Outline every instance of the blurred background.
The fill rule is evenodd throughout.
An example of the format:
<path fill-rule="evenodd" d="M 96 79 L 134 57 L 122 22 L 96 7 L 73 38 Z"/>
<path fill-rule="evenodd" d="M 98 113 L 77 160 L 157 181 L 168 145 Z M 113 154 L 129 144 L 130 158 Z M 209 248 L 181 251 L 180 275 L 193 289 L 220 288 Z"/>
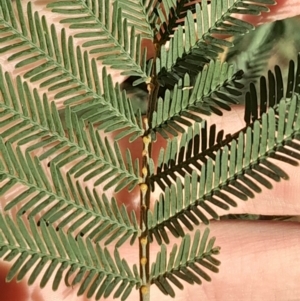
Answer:
<path fill-rule="evenodd" d="M 264 24 L 248 34 L 240 37 L 235 40 L 235 46 L 229 49 L 226 54 L 222 56 L 222 59 L 235 65 L 236 71 L 242 69 L 245 74 L 243 82 L 246 90 L 250 82 L 257 82 L 262 75 L 267 76 L 268 70 L 274 71 L 275 65 L 278 65 L 282 71 L 284 84 L 287 82 L 288 69 L 290 59 L 297 63 L 297 56 L 300 51 L 300 16 L 288 19 L 277 21 L 273 23 Z M 243 103 L 243 99 L 241 99 L 240 103 Z"/>

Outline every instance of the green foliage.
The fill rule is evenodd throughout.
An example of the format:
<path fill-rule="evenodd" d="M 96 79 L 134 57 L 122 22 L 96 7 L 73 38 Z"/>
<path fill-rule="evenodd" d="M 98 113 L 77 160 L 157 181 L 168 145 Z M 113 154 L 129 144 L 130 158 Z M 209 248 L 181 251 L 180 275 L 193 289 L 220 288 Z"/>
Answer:
<path fill-rule="evenodd" d="M 127 128 L 127 132 L 122 135 L 135 134 L 132 140 L 136 138 L 142 134 L 141 123 L 140 118 L 135 118 L 131 105 L 126 98 L 125 92 L 121 92 L 118 83 L 114 86 L 112 82 L 111 76 L 107 76 L 105 69 L 102 72 L 102 87 L 106 87 L 103 94 L 102 91 L 96 63 L 94 59 L 90 59 L 87 53 L 82 50 L 79 46 L 75 47 L 72 35 L 67 38 L 65 28 L 60 32 L 61 40 L 59 41 L 57 32 L 53 23 L 49 29 L 44 15 L 41 19 L 37 12 L 33 13 L 31 1 L 27 6 L 27 16 L 24 12 L 20 2 L 17 0 L 18 16 L 8 13 L 12 11 L 10 2 L 3 2 L 2 10 L 5 23 L 0 32 L 11 34 L 2 39 L 2 44 L 9 41 L 14 44 L 7 46 L 3 45 L 0 49 L 0 54 L 9 54 L 7 60 L 11 62 L 18 61 L 15 67 L 17 69 L 26 67 L 29 70 L 22 76 L 31 83 L 38 83 L 40 88 L 47 88 L 47 92 L 56 92 L 53 98 L 56 101 L 63 100 L 64 105 L 70 105 L 77 114 L 85 115 L 81 118 L 87 122 L 95 123 L 106 122 L 104 127 L 107 132 Z M 15 21 L 16 16 L 20 21 L 20 25 Z M 24 49 L 19 50 L 21 46 L 27 46 Z M 25 19 L 30 21 L 27 26 Z M 28 54 L 32 54 L 29 59 Z M 136 75 L 131 73 L 127 75 Z"/>
<path fill-rule="evenodd" d="M 164 98 L 158 98 L 157 109 L 153 113 L 151 128 L 152 132 L 157 132 L 166 139 L 168 139 L 167 132 L 174 136 L 185 132 L 185 129 L 180 125 L 193 126 L 189 119 L 200 123 L 203 119 L 194 113 L 199 113 L 207 115 L 214 113 L 218 115 L 223 115 L 219 108 L 230 110 L 230 104 L 238 103 L 233 96 L 238 96 L 242 93 L 238 90 L 244 86 L 237 83 L 241 76 L 241 71 L 233 75 L 233 66 L 226 63 L 221 64 L 220 61 L 210 61 L 197 76 L 195 84 L 191 85 L 190 75 L 186 74 L 183 80 L 179 80 L 172 91 L 166 90 Z M 192 88 L 192 94 L 190 91 Z"/>
<path fill-rule="evenodd" d="M 37 226 L 33 219 L 28 220 L 30 224 L 28 227 L 21 218 L 17 218 L 17 224 L 7 215 L 6 216 L 0 215 L 0 224 L 1 234 L 0 238 L 1 248 L 0 255 L 6 261 L 10 261 L 18 256 L 17 260 L 13 264 L 7 276 L 7 281 L 11 281 L 15 276 L 18 281 L 22 280 L 26 274 L 29 276 L 28 283 L 30 285 L 35 281 L 39 275 L 43 275 L 40 284 L 41 288 L 45 287 L 51 276 L 54 275 L 52 289 L 57 291 L 62 279 L 63 273 L 68 269 L 64 279 L 65 285 L 73 286 L 80 282 L 81 284 L 77 294 L 81 295 L 87 291 L 87 296 L 92 297 L 96 291 L 95 299 L 99 300 L 101 296 L 108 297 L 116 286 L 119 286 L 113 297 L 121 297 L 121 300 L 125 300 L 128 296 L 135 285 L 140 286 L 141 284 L 136 265 L 133 266 L 133 273 L 125 260 L 120 258 L 119 252 L 116 248 L 113 256 L 111 256 L 109 250 L 101 248 L 99 244 L 93 244 L 88 237 L 84 239 L 79 236 L 75 239 L 71 234 L 65 234 L 62 230 L 57 231 L 51 226 L 47 226 L 44 220 Z M 48 264 L 46 272 L 42 272 L 43 268 Z M 31 272 L 31 267 L 36 264 L 35 268 Z M 69 279 L 75 275 L 71 283 Z"/>
<path fill-rule="evenodd" d="M 231 206 L 238 206 L 232 196 L 245 201 L 249 198 L 253 198 L 255 193 L 261 192 L 260 184 L 270 189 L 272 186 L 268 178 L 277 181 L 281 179 L 288 179 L 288 175 L 280 168 L 267 159 L 272 158 L 293 165 L 298 165 L 300 145 L 296 140 L 300 140 L 300 116 L 299 97 L 295 96 L 290 100 L 283 100 L 279 103 L 277 115 L 274 109 L 270 108 L 267 114 L 263 114 L 260 120 L 256 120 L 251 126 L 244 129 L 239 132 L 236 139 L 229 137 L 205 150 L 203 154 L 195 153 L 195 158 L 191 154 L 191 142 L 198 147 L 198 145 L 193 141 L 196 135 L 189 140 L 182 148 L 187 154 L 176 153 L 177 145 L 169 143 L 170 152 L 166 153 L 165 162 L 160 165 L 166 168 L 155 175 L 155 180 L 160 181 L 160 185 L 165 191 L 161 196 L 159 201 L 155 203 L 153 213 L 148 210 L 148 227 L 154 236 L 160 245 L 163 239 L 167 244 L 169 241 L 168 236 L 164 228 L 165 226 L 176 237 L 185 235 L 185 231 L 176 219 L 180 220 L 189 231 L 193 230 L 193 223 L 199 226 L 199 220 L 208 225 L 207 213 L 211 218 L 218 219 L 219 217 L 210 204 L 225 210 L 229 210 Z M 185 174 L 183 185 L 176 175 L 176 171 L 180 174 Z M 166 188 L 172 179 L 175 183 Z M 198 163 L 200 158 L 205 162 Z M 194 165 L 194 170 L 189 166 Z M 181 156 L 176 159 L 176 155 Z"/>
<path fill-rule="evenodd" d="M 64 18 L 59 22 L 69 24 L 70 28 L 76 30 L 74 37 L 83 41 L 88 40 L 81 45 L 85 48 L 92 48 L 88 53 L 97 55 L 97 60 L 102 60 L 103 65 L 110 65 L 112 68 L 122 70 L 122 75 L 134 75 L 139 76 L 146 80 L 149 76 L 150 71 L 146 63 L 146 52 L 143 53 L 142 64 L 140 64 L 141 56 L 141 38 L 144 36 L 151 37 L 152 33 L 147 22 L 147 16 L 143 14 L 139 16 L 139 21 L 134 18 L 136 14 L 131 13 L 135 11 L 130 10 L 130 16 L 127 20 L 127 11 L 130 6 L 128 1 L 125 6 L 123 1 L 115 1 L 111 11 L 111 4 L 109 0 L 102 0 L 88 1 L 77 0 L 73 1 L 56 1 L 49 3 L 47 7 L 51 8 L 53 12 L 59 13 L 63 15 L 72 15 L 77 14 L 81 17 L 72 17 Z M 137 27 L 137 34 L 135 27 L 131 22 L 133 20 L 138 23 L 143 28 Z M 128 26 L 132 27 L 129 36 L 128 32 Z M 124 9 L 126 15 L 123 15 L 122 8 Z M 131 1 L 133 2 L 142 2 L 140 1 Z M 121 19 L 125 17 L 124 21 Z M 138 4 L 142 8 L 140 3 Z"/>
<path fill-rule="evenodd" d="M 178 24 L 178 29 L 174 32 L 174 36 L 170 39 L 170 43 L 168 51 L 162 45 L 160 57 L 156 61 L 156 70 L 160 84 L 165 85 L 174 86 L 179 77 L 183 77 L 185 73 L 189 73 L 195 77 L 211 59 L 216 59 L 219 53 L 224 51 L 223 46 L 230 47 L 234 45 L 223 37 L 228 37 L 243 35 L 254 29 L 254 25 L 233 16 L 233 14 L 259 15 L 263 11 L 265 12 L 270 10 L 264 5 L 276 3 L 272 0 L 249 1 L 245 1 L 241 0 L 237 1 L 212 1 L 209 9 L 206 0 L 200 2 L 196 3 L 194 10 L 188 10 L 182 26 Z M 165 4 L 170 1 L 161 1 Z"/>
<path fill-rule="evenodd" d="M 174 243 L 172 250 L 169 255 L 169 259 L 167 261 L 167 250 L 165 245 L 161 245 L 161 251 L 157 254 L 156 261 L 152 264 L 151 273 L 151 282 L 156 284 L 161 291 L 166 295 L 169 295 L 175 298 L 175 293 L 169 281 L 178 288 L 183 289 L 183 285 L 178 279 L 185 281 L 191 284 L 195 283 L 200 284 L 202 283 L 198 276 L 207 281 L 211 281 L 211 277 L 202 269 L 205 268 L 215 273 L 219 272 L 217 267 L 221 262 L 212 256 L 219 253 L 219 247 L 214 247 L 215 237 L 212 237 L 208 242 L 209 229 L 206 228 L 201 238 L 200 235 L 200 230 L 196 231 L 192 241 L 188 233 L 182 240 L 179 247 Z"/>
<path fill-rule="evenodd" d="M 66 286 L 79 285 L 78 294 L 97 299 L 109 297 L 127 299 L 134 288 L 140 290 L 141 300 L 148 300 L 150 285 L 154 284 L 165 294 L 175 298 L 174 286 L 183 290 L 183 282 L 202 284 L 201 279 L 211 281 L 211 273 L 218 272 L 219 260 L 215 258 L 220 248 L 214 247 L 215 237 L 209 238 L 208 227 L 201 235 L 199 230 L 190 235 L 196 225 L 209 224 L 210 219 L 219 219 L 222 211 L 238 206 L 238 199 L 245 201 L 266 188 L 272 188 L 271 180 L 289 179 L 287 173 L 271 161 L 278 160 L 297 166 L 300 159 L 300 108 L 299 104 L 300 74 L 300 55 L 296 66 L 291 60 L 286 85 L 278 65 L 264 77 L 259 78 L 259 88 L 248 81 L 251 76 L 256 81 L 270 45 L 261 46 L 247 56 L 249 69 L 245 69 L 246 77 L 232 65 L 217 59 L 220 53 L 255 27 L 241 19 L 240 15 L 255 15 L 269 10 L 267 6 L 275 4 L 272 0 L 251 1 L 237 0 L 222 1 L 154 0 L 50 0 L 47 7 L 60 24 L 48 24 L 46 16 L 40 16 L 33 2 L 0 0 L 0 51 L 4 62 L 0 74 L 0 197 L 6 201 L 0 216 L 0 256 L 4 261 L 13 262 L 6 281 L 27 279 L 29 285 L 40 279 L 40 286 L 44 287 L 53 275 L 53 290 L 57 289 L 63 278 Z M 225 132 L 214 125 L 208 126 L 205 117 L 211 114 L 221 115 L 240 100 L 245 91 L 245 127 L 223 137 Z M 122 76 L 133 76 L 132 85 L 147 84 L 148 110 L 142 117 L 141 108 L 133 109 L 131 94 L 112 74 L 117 69 Z M 140 215 L 125 206 L 134 200 L 120 198 L 118 192 L 131 191 L 140 186 Z M 120 256 L 125 244 L 127 248 L 140 249 L 140 266 L 130 264 Z M 134 158 L 133 149 L 122 149 L 122 142 L 139 141 L 143 148 L 139 158 Z M 166 143 L 161 149 L 158 158 L 152 157 L 151 150 L 160 136 Z M 155 57 L 147 57 L 147 50 L 142 50 L 142 41 L 155 43 Z M 150 245 L 157 243 L 161 248 L 151 266 Z M 161 193 L 151 210 L 150 195 L 160 189 Z M 14 70 L 6 70 L 6 63 L 13 64 Z M 171 252 L 167 252 L 167 244 L 171 244 Z"/>

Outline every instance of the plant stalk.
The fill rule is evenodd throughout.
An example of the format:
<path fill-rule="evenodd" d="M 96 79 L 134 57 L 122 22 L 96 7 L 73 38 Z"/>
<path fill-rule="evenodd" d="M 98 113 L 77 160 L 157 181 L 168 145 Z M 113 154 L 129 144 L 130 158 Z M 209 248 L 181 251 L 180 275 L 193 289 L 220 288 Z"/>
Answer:
<path fill-rule="evenodd" d="M 142 182 L 140 185 L 140 228 L 142 231 L 139 241 L 140 274 L 142 281 L 142 285 L 140 289 L 140 301 L 150 301 L 150 247 L 148 239 L 148 223 L 147 212 L 150 207 L 151 187 L 149 168 L 149 159 L 151 158 L 152 144 L 152 136 L 149 130 L 149 123 L 151 126 L 152 115 L 156 108 L 159 85 L 157 81 L 155 61 L 160 51 L 160 45 L 156 40 L 154 43 L 156 51 L 153 59 L 154 61 L 151 79 L 151 81 L 148 85 L 148 108 L 146 117 L 144 118 L 145 134 L 143 137 L 143 149 L 142 178 Z"/>
<path fill-rule="evenodd" d="M 143 158 L 142 177 L 143 181 L 140 185 L 140 194 L 141 198 L 140 215 L 140 227 L 142 231 L 139 241 L 139 248 L 140 270 L 142 282 L 142 285 L 140 289 L 140 301 L 150 301 L 150 283 L 149 279 L 150 271 L 149 265 L 150 257 L 148 236 L 147 217 L 147 211 L 150 205 L 150 190 L 149 172 L 148 168 L 149 164 L 149 159 L 151 155 L 151 139 L 150 135 L 143 137 Z M 144 121 L 147 129 L 148 126 L 147 117 Z"/>

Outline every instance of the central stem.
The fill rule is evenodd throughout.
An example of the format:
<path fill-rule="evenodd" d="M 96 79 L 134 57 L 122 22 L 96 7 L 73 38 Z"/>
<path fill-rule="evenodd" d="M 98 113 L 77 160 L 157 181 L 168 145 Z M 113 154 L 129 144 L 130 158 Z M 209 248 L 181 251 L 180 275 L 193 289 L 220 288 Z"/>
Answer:
<path fill-rule="evenodd" d="M 141 201 L 140 218 L 140 227 L 142 231 L 139 241 L 140 271 L 142 281 L 142 285 L 140 289 L 140 301 L 150 301 L 150 284 L 149 277 L 150 273 L 149 266 L 149 260 L 150 260 L 148 235 L 147 218 L 147 211 L 149 207 L 150 203 L 150 188 L 148 167 L 148 163 L 150 156 L 150 146 L 151 140 L 150 136 L 143 136 L 143 161 L 142 174 L 143 180 L 140 186 Z M 147 118 L 145 118 L 145 123 L 147 128 Z"/>
<path fill-rule="evenodd" d="M 149 159 L 151 158 L 152 142 L 152 136 L 149 130 L 149 123 L 151 127 L 151 122 L 153 113 L 156 109 L 159 85 L 157 81 L 156 70 L 156 59 L 160 51 L 160 44 L 154 41 L 155 48 L 155 52 L 153 60 L 153 67 L 151 81 L 148 85 L 148 108 L 147 115 L 144 119 L 145 129 L 145 134 L 143 137 L 143 148 L 142 177 L 142 181 L 140 185 L 140 195 L 141 199 L 140 206 L 140 228 L 142 232 L 139 241 L 140 274 L 142 281 L 142 285 L 140 289 L 140 301 L 150 301 L 150 248 L 148 238 L 148 224 L 147 211 L 149 210 L 150 206 L 151 187 L 149 169 Z"/>

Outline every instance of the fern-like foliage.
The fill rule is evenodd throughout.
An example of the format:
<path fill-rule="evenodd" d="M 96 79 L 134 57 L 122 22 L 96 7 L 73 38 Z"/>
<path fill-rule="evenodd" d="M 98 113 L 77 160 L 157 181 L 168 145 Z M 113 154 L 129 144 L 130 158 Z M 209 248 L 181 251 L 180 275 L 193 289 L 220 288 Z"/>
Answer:
<path fill-rule="evenodd" d="M 218 59 L 218 55 L 233 44 L 227 37 L 237 38 L 255 28 L 251 24 L 239 19 L 240 15 L 255 15 L 268 11 L 274 0 L 189 1 L 185 0 L 50 0 L 47 7 L 64 28 L 58 31 L 54 23 L 48 25 L 47 18 L 36 11 L 34 3 L 29 2 L 0 0 L 0 52 L 5 62 L 13 65 L 16 72 L 8 72 L 4 63 L 0 71 L 0 197 L 6 201 L 0 216 L 0 258 L 13 263 L 6 281 L 27 279 L 29 285 L 40 277 L 43 288 L 53 275 L 53 290 L 57 289 L 63 279 L 66 286 L 80 285 L 77 294 L 98 299 L 109 297 L 127 299 L 134 288 L 140 290 L 141 301 L 149 300 L 149 287 L 154 283 L 164 294 L 175 297 L 175 287 L 183 290 L 183 282 L 201 284 L 202 279 L 210 282 L 212 273 L 218 272 L 219 261 L 213 256 L 219 254 L 219 247 L 214 247 L 215 237 L 209 239 L 209 228 L 200 234 L 194 227 L 220 217 L 222 212 L 238 205 L 238 199 L 245 201 L 261 191 L 263 186 L 272 188 L 271 180 L 288 179 L 288 175 L 274 163 L 276 159 L 296 166 L 300 157 L 300 108 L 299 104 L 300 56 L 297 67 L 291 62 L 285 87 L 279 67 L 260 79 L 260 94 L 253 83 L 246 94 L 245 127 L 224 137 L 223 129 L 206 125 L 205 116 L 212 114 L 221 115 L 240 100 L 244 86 L 241 82 L 243 71 L 235 72 L 233 66 Z M 148 112 L 143 117 L 140 108 L 134 109 L 125 85 L 117 81 L 109 71 L 116 69 L 124 77 L 134 76 L 133 85 L 147 85 Z M 107 192 L 131 192 L 140 187 L 140 215 L 125 206 L 132 201 Z M 136 264 L 131 269 L 127 261 L 119 256 L 125 243 L 130 248 L 140 246 L 139 270 Z M 121 147 L 125 139 L 142 145 L 140 158 L 134 158 L 132 149 Z M 158 136 L 164 137 L 165 145 L 156 159 L 152 152 Z M 150 243 L 158 243 L 161 249 L 150 267 Z M 144 41 L 154 43 L 154 58 L 150 57 L 142 47 Z M 152 210 L 150 204 L 151 193 L 158 189 L 162 191 Z M 164 86 L 164 94 L 159 98 L 159 86 Z M 168 255 L 166 244 L 170 244 L 172 249 Z M 113 253 L 105 245 L 113 246 Z"/>
<path fill-rule="evenodd" d="M 237 139 L 241 133 L 239 132 L 227 136 L 223 139 L 223 132 L 221 129 L 218 133 L 214 125 L 210 127 L 209 132 L 204 122 L 200 130 L 198 123 L 188 129 L 182 136 L 179 142 L 177 138 L 169 141 L 166 148 L 161 150 L 158 160 L 158 167 L 156 171 L 152 170 L 151 177 L 153 181 L 159 184 L 162 189 L 171 184 L 171 180 L 176 181 L 177 174 L 184 176 L 187 172 L 191 175 L 193 168 L 201 170 L 201 161 L 205 163 L 209 157 L 215 160 L 215 152 L 227 144 L 231 143 L 232 139 Z M 287 99 L 298 94 L 299 88 L 300 69 L 295 64 L 292 60 L 290 63 L 286 87 L 283 83 L 281 71 L 279 67 L 275 65 L 275 75 L 271 70 L 268 74 L 268 80 L 262 76 L 260 80 L 260 92 L 259 97 L 254 85 L 251 83 L 249 91 L 246 95 L 245 123 L 249 124 L 256 120 L 261 120 L 263 114 L 266 113 L 268 108 L 277 108 L 279 102 L 284 96 L 284 90 L 286 90 L 285 95 Z M 245 127 L 241 132 L 247 132 Z M 298 55 L 298 66 L 300 58 Z"/>
<path fill-rule="evenodd" d="M 159 245 L 163 242 L 170 243 L 168 231 L 175 237 L 181 236 L 186 238 L 186 229 L 193 230 L 193 225 L 197 225 L 201 222 L 208 223 L 210 217 L 218 219 L 219 215 L 214 208 L 228 210 L 232 206 L 237 206 L 235 199 L 246 200 L 261 191 L 260 184 L 270 189 L 272 185 L 268 178 L 277 181 L 281 179 L 288 179 L 288 175 L 267 157 L 297 166 L 300 158 L 300 150 L 299 97 L 295 93 L 299 88 L 297 82 L 299 73 L 298 68 L 295 76 L 294 63 L 291 61 L 286 95 L 291 97 L 280 101 L 276 110 L 269 108 L 267 114 L 263 113 L 260 119 L 233 136 L 222 140 L 222 131 L 217 136 L 215 127 L 211 127 L 209 139 L 206 134 L 206 129 L 202 132 L 204 137 L 201 137 L 199 127 L 184 134 L 179 145 L 176 139 L 171 140 L 166 149 L 161 151 L 157 172 L 152 176 L 165 192 L 160 196 L 160 200 L 156 202 L 153 211 L 148 210 L 148 218 L 149 238 L 151 242 L 154 236 Z M 163 293 L 173 295 L 174 291 L 166 279 L 162 279 L 156 283 Z M 251 92 L 247 95 L 248 103 L 253 105 L 257 110 L 257 95 L 252 84 Z M 282 98 L 283 83 L 281 79 L 277 85 L 278 99 Z M 180 288 L 180 284 L 169 275 L 167 279 Z M 276 67 L 276 77 L 281 78 L 280 70 Z M 267 103 L 263 93 L 260 99 L 261 103 Z M 183 185 L 177 175 L 185 176 Z M 200 140 L 203 145 L 201 154 L 199 145 Z M 269 91 L 265 85 L 260 90 Z M 192 280 L 193 276 L 189 274 L 186 278 Z M 258 113 L 252 109 L 257 118 Z M 199 182 L 199 174 L 196 170 L 201 171 Z M 164 256 L 163 262 L 165 262 L 165 254 L 160 256 Z M 190 173 L 192 178 L 185 174 Z M 262 78 L 262 83 L 267 82 Z M 273 86 L 273 80 L 269 83 Z M 172 180 L 176 183 L 171 185 Z M 272 93 L 271 86 L 269 90 Z M 275 104 L 271 103 L 270 107 Z"/>

